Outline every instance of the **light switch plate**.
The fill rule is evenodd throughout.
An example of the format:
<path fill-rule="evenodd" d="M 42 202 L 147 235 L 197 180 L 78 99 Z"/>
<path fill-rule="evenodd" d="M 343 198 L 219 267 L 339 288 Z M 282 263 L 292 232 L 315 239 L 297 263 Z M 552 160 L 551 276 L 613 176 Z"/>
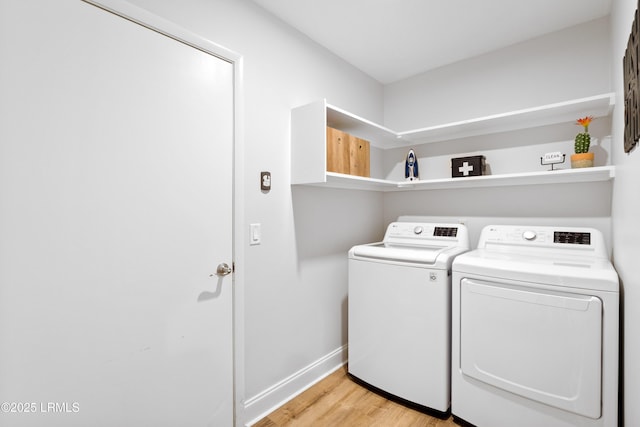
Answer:
<path fill-rule="evenodd" d="M 261 242 L 261 224 L 259 223 L 252 223 L 254 224 L 250 224 L 250 245 L 259 245 Z"/>

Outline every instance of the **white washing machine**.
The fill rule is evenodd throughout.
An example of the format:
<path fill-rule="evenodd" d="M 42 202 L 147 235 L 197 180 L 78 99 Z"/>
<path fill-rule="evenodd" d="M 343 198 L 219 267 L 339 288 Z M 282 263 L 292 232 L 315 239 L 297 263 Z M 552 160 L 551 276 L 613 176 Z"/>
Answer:
<path fill-rule="evenodd" d="M 394 222 L 388 226 L 383 242 L 356 246 L 349 251 L 348 320 L 348 372 L 352 378 L 385 395 L 438 416 L 448 415 L 450 404 L 450 341 L 451 265 L 455 256 L 469 250 L 468 233 L 466 227 L 460 224 L 437 224 L 413 222 Z"/>
<path fill-rule="evenodd" d="M 617 275 L 608 258 L 602 233 L 592 228 L 488 226 L 482 230 L 477 249 L 457 257 L 453 264 L 452 311 L 452 413 L 457 420 L 481 427 L 556 427 L 565 426 L 614 427 L 618 425 L 619 283 Z"/>

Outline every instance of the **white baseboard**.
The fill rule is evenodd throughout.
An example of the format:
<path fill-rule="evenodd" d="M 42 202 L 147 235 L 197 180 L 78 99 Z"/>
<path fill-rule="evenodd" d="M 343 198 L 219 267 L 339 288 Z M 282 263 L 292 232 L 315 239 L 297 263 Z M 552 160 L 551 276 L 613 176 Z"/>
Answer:
<path fill-rule="evenodd" d="M 344 345 L 314 362 L 260 393 L 248 399 L 243 402 L 243 419 L 252 421 L 245 422 L 245 426 L 248 427 L 254 424 L 279 407 L 338 369 L 346 363 L 347 359 L 347 345 Z"/>

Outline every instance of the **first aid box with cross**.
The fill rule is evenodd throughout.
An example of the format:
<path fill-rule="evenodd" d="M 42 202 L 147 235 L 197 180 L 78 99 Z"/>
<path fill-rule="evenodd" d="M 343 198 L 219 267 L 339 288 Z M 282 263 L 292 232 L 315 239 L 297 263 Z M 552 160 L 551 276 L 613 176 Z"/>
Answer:
<path fill-rule="evenodd" d="M 481 155 L 475 156 L 456 158 L 452 158 L 451 162 L 452 178 L 460 177 L 479 176 L 484 175 L 486 170 L 485 157 Z"/>

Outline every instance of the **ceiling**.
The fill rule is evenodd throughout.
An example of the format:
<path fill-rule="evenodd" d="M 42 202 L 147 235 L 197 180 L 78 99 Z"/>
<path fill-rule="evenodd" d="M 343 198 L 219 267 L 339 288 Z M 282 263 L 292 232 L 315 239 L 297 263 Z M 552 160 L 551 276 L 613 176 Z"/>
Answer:
<path fill-rule="evenodd" d="M 383 84 L 390 83 L 448 64 L 485 53 L 598 18 L 609 15 L 613 0 L 323 0 L 252 0 L 257 4 Z M 588 46 L 576 46 L 576 49 L 588 50 Z"/>

